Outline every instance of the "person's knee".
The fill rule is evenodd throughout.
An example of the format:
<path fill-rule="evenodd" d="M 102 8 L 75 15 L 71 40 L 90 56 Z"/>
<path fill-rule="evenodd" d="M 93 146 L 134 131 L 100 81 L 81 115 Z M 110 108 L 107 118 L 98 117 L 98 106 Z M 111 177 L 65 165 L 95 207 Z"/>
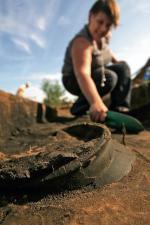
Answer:
<path fill-rule="evenodd" d="M 122 72 L 123 75 L 124 73 L 124 76 L 130 78 L 131 76 L 131 72 L 130 67 L 126 61 L 122 61 L 121 63 L 120 61 L 120 65 Z"/>
<path fill-rule="evenodd" d="M 105 87 L 106 85 L 105 90 L 106 88 L 105 92 L 109 93 L 110 92 L 116 87 L 118 81 L 118 77 L 116 73 L 112 71 L 108 71 L 107 69 L 105 76 L 106 74 L 106 78 Z"/>
<path fill-rule="evenodd" d="M 124 68 L 128 68 L 129 70 L 129 64 L 125 61 L 121 61 L 120 63 Z"/>
<path fill-rule="evenodd" d="M 117 77 L 116 73 L 111 73 L 110 78 L 111 76 L 111 89 L 114 89 L 116 87 L 118 80 L 118 75 Z"/>

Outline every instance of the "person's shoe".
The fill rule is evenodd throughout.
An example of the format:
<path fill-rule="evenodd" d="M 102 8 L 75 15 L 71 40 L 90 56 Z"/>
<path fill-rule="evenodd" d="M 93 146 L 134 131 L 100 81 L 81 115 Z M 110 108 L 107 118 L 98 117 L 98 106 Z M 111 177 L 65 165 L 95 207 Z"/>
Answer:
<path fill-rule="evenodd" d="M 125 113 L 127 113 L 131 110 L 127 107 L 123 106 L 118 106 L 120 107 L 117 107 L 118 112 Z"/>
<path fill-rule="evenodd" d="M 75 116 L 80 116 L 85 115 L 89 108 L 89 105 L 86 99 L 82 96 L 81 97 L 80 96 L 72 106 L 70 110 L 71 114 Z"/>
<path fill-rule="evenodd" d="M 128 114 L 130 110 L 130 108 L 126 106 L 119 106 L 115 107 L 109 107 L 109 110 L 118 112 Z"/>

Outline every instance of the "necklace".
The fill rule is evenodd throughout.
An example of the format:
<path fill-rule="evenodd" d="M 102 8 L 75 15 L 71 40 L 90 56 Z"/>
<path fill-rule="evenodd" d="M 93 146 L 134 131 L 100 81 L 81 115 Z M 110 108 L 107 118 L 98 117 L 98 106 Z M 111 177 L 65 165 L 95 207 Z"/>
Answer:
<path fill-rule="evenodd" d="M 106 80 L 105 71 L 104 63 L 103 56 L 101 56 L 102 58 L 102 63 L 101 70 L 102 74 L 101 87 L 104 87 L 105 85 Z"/>
<path fill-rule="evenodd" d="M 95 51 L 95 56 L 101 57 L 101 87 L 104 87 L 105 85 L 106 79 L 105 72 L 104 61 L 103 57 L 102 52 L 98 47 L 96 41 L 93 42 L 93 43 Z"/>

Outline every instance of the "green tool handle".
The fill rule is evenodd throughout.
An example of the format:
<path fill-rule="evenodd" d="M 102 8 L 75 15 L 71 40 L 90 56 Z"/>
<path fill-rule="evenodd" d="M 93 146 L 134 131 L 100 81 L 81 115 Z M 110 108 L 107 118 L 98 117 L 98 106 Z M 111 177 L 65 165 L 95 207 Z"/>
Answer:
<path fill-rule="evenodd" d="M 106 125 L 112 128 L 114 128 L 120 131 L 122 131 L 123 128 L 125 128 L 127 132 L 134 133 L 138 133 L 143 130 L 144 130 L 144 128 L 141 122 L 135 118 L 131 116 L 121 113 L 112 111 L 108 111 L 107 116 L 105 122 Z"/>

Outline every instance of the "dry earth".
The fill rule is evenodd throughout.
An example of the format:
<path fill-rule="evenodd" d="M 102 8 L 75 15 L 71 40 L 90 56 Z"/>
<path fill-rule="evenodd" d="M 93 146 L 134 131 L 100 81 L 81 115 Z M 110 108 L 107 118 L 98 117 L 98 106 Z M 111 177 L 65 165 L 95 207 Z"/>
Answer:
<path fill-rule="evenodd" d="M 41 225 L 114 225 L 150 225 L 150 115 L 149 117 L 150 108 L 146 107 L 143 113 L 141 109 L 142 119 L 146 129 L 140 133 L 136 135 L 127 134 L 125 137 L 125 146 L 135 153 L 136 158 L 131 171 L 128 175 L 118 182 L 107 185 L 103 187 L 87 187 L 69 191 L 65 191 L 57 193 L 50 193 L 48 189 L 29 191 L 25 191 L 19 192 L 10 188 L 9 192 L 1 190 L 0 201 L 0 224 L 7 225 L 28 225 L 32 224 Z M 0 158 L 2 162 L 5 159 L 6 155 L 13 154 L 22 154 L 29 150 L 32 150 L 30 152 L 38 151 L 50 141 L 50 137 L 53 132 L 57 130 L 57 131 L 73 123 L 85 121 L 85 118 L 75 119 L 70 116 L 68 109 L 62 109 L 58 111 L 58 117 L 52 122 L 44 124 L 30 123 L 25 126 L 20 128 L 19 124 L 15 124 L 14 130 L 11 130 L 7 138 L 1 137 L 1 151 Z M 114 133 L 113 132 L 112 137 L 122 143 L 123 139 L 123 135 Z M 58 137 L 61 141 L 61 132 Z M 139 113 L 133 112 L 137 115 Z M 72 146 L 72 139 L 70 144 Z"/>

